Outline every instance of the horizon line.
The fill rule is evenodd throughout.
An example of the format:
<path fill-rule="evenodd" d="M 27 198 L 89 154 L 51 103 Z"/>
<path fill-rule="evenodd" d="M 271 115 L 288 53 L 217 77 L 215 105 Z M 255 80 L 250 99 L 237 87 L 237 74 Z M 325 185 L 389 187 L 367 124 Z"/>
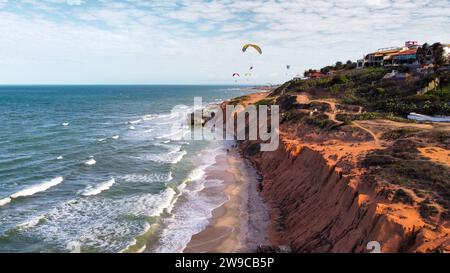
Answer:
<path fill-rule="evenodd" d="M 222 85 L 233 86 L 233 85 L 238 86 L 267 86 L 267 84 L 257 83 L 253 84 L 219 83 L 204 84 L 186 83 L 144 83 L 140 84 L 136 83 L 5 83 L 7 84 L 0 83 L 0 87 L 11 86 L 158 86 L 156 85 L 165 86 L 218 86 Z"/>

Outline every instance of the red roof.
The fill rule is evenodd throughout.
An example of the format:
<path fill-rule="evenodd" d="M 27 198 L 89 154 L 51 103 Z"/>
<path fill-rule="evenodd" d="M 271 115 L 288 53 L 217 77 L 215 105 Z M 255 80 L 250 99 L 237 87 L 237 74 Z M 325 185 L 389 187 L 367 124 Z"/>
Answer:
<path fill-rule="evenodd" d="M 395 56 L 404 55 L 416 54 L 417 53 L 417 49 L 410 49 L 402 51 L 401 51 L 397 53 L 392 54 L 391 56 Z"/>
<path fill-rule="evenodd" d="M 315 72 L 311 74 L 310 77 L 320 77 L 325 76 L 323 73 L 319 72 Z"/>

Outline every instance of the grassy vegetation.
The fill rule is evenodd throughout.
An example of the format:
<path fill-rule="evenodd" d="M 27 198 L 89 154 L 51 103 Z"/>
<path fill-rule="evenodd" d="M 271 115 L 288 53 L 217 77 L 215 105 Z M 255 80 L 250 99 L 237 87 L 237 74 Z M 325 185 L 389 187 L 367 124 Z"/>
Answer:
<path fill-rule="evenodd" d="M 402 189 L 398 189 L 395 193 L 393 199 L 395 202 L 399 202 L 407 204 L 414 204 L 414 200 L 412 196 L 409 193 Z"/>
<path fill-rule="evenodd" d="M 274 99 L 270 98 L 268 99 L 263 99 L 253 104 L 256 106 L 257 110 L 258 109 L 260 105 L 273 105 L 274 103 Z"/>
<path fill-rule="evenodd" d="M 324 100 L 337 102 L 336 109 L 343 112 L 336 115 L 336 119 L 346 125 L 358 120 L 365 120 L 386 119 L 406 123 L 415 123 L 405 118 L 410 112 L 414 112 L 431 115 L 450 115 L 450 70 L 445 70 L 433 73 L 426 76 L 409 71 L 405 68 L 400 70 L 411 74 L 407 79 L 384 79 L 384 76 L 393 70 L 380 67 L 374 68 L 341 70 L 334 74 L 315 79 L 301 80 L 294 80 L 286 83 L 271 93 L 268 99 L 261 100 L 257 105 L 277 103 L 280 107 L 281 115 L 281 122 L 297 125 L 309 125 L 315 127 L 319 130 L 331 130 L 337 128 L 336 123 L 330 119 L 325 113 L 332 113 L 331 104 L 319 101 Z M 430 145 L 450 149 L 450 132 L 435 129 L 399 128 L 385 132 L 381 137 L 383 144 L 387 143 L 383 149 L 374 150 L 365 155 L 360 165 L 367 170 L 365 178 L 390 184 L 400 185 L 412 190 L 417 196 L 427 197 L 431 196 L 430 200 L 418 201 L 421 215 L 426 219 L 435 216 L 438 212 L 435 206 L 436 202 L 444 208 L 443 219 L 450 219 L 450 170 L 448 166 L 424 157 L 418 148 L 425 147 Z M 398 189 L 391 192 L 390 196 L 394 202 L 399 202 L 407 204 L 414 204 L 414 198 L 409 190 Z M 423 94 L 419 92 L 437 77 L 441 84 L 434 90 Z M 296 95 L 301 92 L 306 93 L 313 101 L 309 103 L 298 104 Z M 249 147 L 247 153 L 256 153 L 257 147 Z M 342 132 L 353 128 L 344 126 Z M 279 225 L 283 224 L 283 219 L 279 218 Z"/>
<path fill-rule="evenodd" d="M 241 103 L 249 99 L 249 96 L 245 95 L 243 96 L 242 96 L 234 98 L 228 102 L 228 104 L 232 105 L 236 106 L 234 105 L 243 104 Z"/>
<path fill-rule="evenodd" d="M 418 147 L 423 147 L 424 143 L 433 143 L 441 145 L 445 145 L 445 143 L 439 142 L 443 137 L 449 139 L 449 133 L 440 131 L 426 131 L 415 129 L 403 128 L 393 130 L 385 133 L 382 138 L 386 140 L 390 140 L 394 141 L 393 145 L 385 149 L 376 150 L 368 153 L 362 162 L 362 166 L 368 169 L 367 175 L 380 177 L 388 183 L 404 186 L 414 190 L 416 192 L 424 192 L 432 195 L 436 201 L 444 207 L 447 211 L 450 210 L 450 181 L 448 177 L 450 170 L 448 166 L 437 163 L 421 156 Z M 406 203 L 410 203 L 411 199 L 406 192 L 397 192 L 394 196 L 394 201 Z M 424 208 L 424 213 L 432 213 L 426 204 L 422 204 Z"/>
<path fill-rule="evenodd" d="M 418 133 L 421 132 L 419 129 L 413 128 L 400 128 L 398 129 L 392 130 L 387 132 L 383 134 L 382 139 L 387 140 L 394 140 L 404 138 L 408 138 L 412 137 L 417 136 Z"/>
<path fill-rule="evenodd" d="M 411 123 L 415 122 L 410 120 L 394 115 L 396 114 L 391 113 L 371 112 L 365 112 L 361 114 L 337 114 L 336 117 L 337 120 L 342 121 L 347 124 L 351 124 L 353 122 L 351 121 L 360 120 L 366 120 L 385 119 L 400 122 L 404 122 Z"/>
<path fill-rule="evenodd" d="M 321 128 L 321 129 L 332 128 L 335 123 L 326 116 L 311 116 L 313 117 L 308 117 L 304 120 L 306 124 L 314 126 Z"/>
<path fill-rule="evenodd" d="M 281 122 L 297 125 L 307 125 L 315 127 L 319 130 L 332 130 L 338 127 L 325 113 L 332 113 L 331 105 L 319 101 L 324 100 L 337 102 L 336 109 L 343 112 L 336 114 L 336 120 L 341 121 L 346 125 L 358 120 L 367 120 L 386 119 L 406 123 L 415 123 L 405 118 L 410 112 L 414 112 L 431 115 L 450 115 L 450 70 L 444 70 L 426 75 L 414 73 L 405 68 L 399 71 L 411 73 L 407 79 L 384 79 L 384 76 L 393 70 L 381 67 L 373 68 L 341 70 L 334 74 L 315 79 L 290 81 L 273 92 L 270 97 L 276 100 L 262 100 L 256 105 L 277 103 L 280 107 L 281 115 Z M 390 191 L 389 198 L 396 202 L 418 206 L 421 215 L 426 221 L 437 215 L 439 211 L 436 207 L 436 203 L 444 208 L 442 219 L 450 219 L 450 168 L 446 165 L 426 158 L 418 149 L 431 145 L 450 150 L 450 132 L 439 129 L 410 128 L 398 128 L 386 132 L 380 137 L 385 147 L 367 153 L 359 164 L 368 171 L 364 175 L 365 179 L 384 183 L 398 185 L 410 190 L 398 189 Z M 435 79 L 439 79 L 440 84 L 436 89 L 421 95 L 420 91 Z M 296 94 L 305 92 L 313 102 L 298 105 Z M 412 192 L 418 196 L 426 199 L 416 202 Z M 279 226 L 283 224 L 283 219 L 279 218 Z M 343 126 L 342 128 L 351 130 L 352 127 Z"/>
<path fill-rule="evenodd" d="M 416 112 L 431 115 L 450 115 L 450 71 L 446 71 L 430 74 L 426 76 L 414 74 L 406 80 L 398 79 L 383 79 L 384 76 L 393 70 L 380 67 L 373 68 L 344 70 L 338 74 L 315 79 L 292 81 L 282 86 L 285 93 L 291 93 L 306 92 L 313 95 L 333 97 L 338 99 L 342 103 L 363 106 L 373 112 L 386 113 L 393 115 L 404 117 L 411 112 Z M 419 96 L 417 92 L 427 85 L 432 79 L 440 78 L 440 86 L 435 90 Z"/>

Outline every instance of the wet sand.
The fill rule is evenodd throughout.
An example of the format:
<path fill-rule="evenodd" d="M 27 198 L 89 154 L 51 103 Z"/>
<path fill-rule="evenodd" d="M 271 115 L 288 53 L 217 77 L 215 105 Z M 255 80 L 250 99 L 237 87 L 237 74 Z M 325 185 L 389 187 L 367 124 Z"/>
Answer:
<path fill-rule="evenodd" d="M 256 172 L 239 154 L 236 149 L 230 148 L 230 152 L 226 155 L 217 156 L 215 164 L 207 169 L 207 179 L 218 179 L 223 180 L 224 187 L 222 193 L 226 193 L 228 200 L 223 205 L 213 210 L 209 225 L 202 231 L 192 236 L 191 240 L 183 251 L 186 253 L 222 253 L 245 252 L 254 252 L 257 246 L 265 243 L 266 239 L 268 218 L 267 209 L 257 191 L 258 185 L 258 176 Z M 206 194 L 218 194 L 207 188 L 204 190 Z"/>

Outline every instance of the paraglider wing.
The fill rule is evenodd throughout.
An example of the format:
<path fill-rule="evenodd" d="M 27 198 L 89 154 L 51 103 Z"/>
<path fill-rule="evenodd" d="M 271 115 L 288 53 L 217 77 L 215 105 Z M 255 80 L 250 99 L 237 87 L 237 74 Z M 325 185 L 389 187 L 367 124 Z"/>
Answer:
<path fill-rule="evenodd" d="M 245 44 L 242 49 L 243 52 L 247 52 L 245 51 L 250 47 L 254 48 L 259 54 L 262 54 L 262 50 L 261 47 L 255 44 Z"/>
<path fill-rule="evenodd" d="M 237 77 L 235 76 L 240 77 L 240 74 L 238 73 L 233 73 L 232 77 Z"/>
<path fill-rule="evenodd" d="M 288 65 L 285 67 L 289 70 L 290 69 L 290 65 Z"/>

